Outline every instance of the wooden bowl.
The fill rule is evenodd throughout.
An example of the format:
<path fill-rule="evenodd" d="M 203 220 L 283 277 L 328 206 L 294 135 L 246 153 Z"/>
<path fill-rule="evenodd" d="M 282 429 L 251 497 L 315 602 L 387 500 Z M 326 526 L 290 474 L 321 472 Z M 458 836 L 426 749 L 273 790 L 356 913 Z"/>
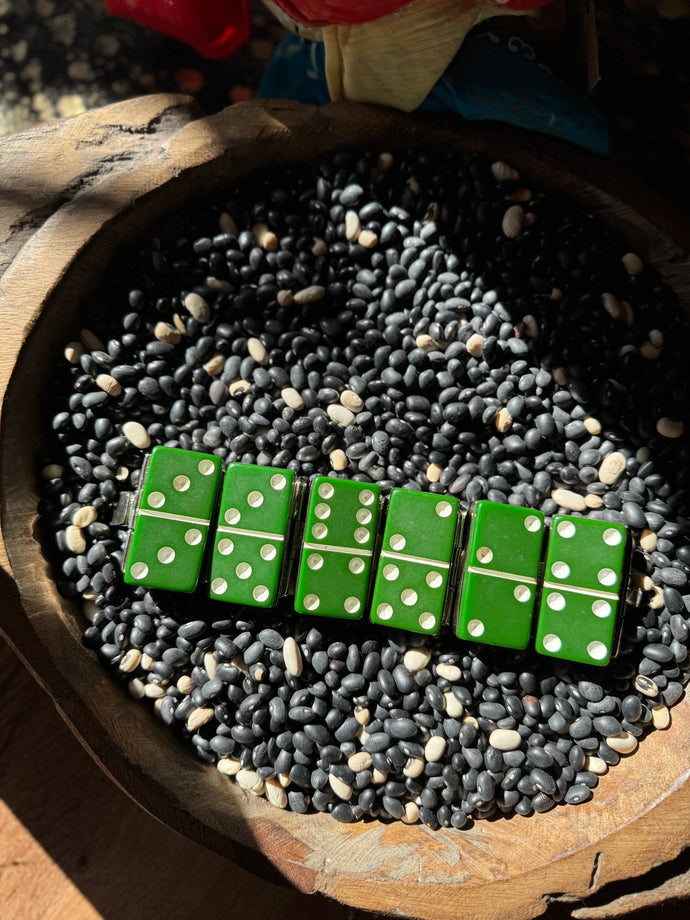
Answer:
<path fill-rule="evenodd" d="M 287 102 L 245 103 L 201 120 L 183 97 L 146 97 L 0 142 L 3 182 L 9 189 L 0 217 L 0 265 L 10 265 L 0 283 L 1 341 L 0 485 L 2 493 L 3 630 L 79 738 L 110 776 L 144 808 L 173 828 L 266 878 L 285 881 L 306 892 L 319 891 L 354 906 L 435 920 L 461 915 L 467 920 L 536 917 L 554 897 L 586 898 L 607 883 L 637 876 L 673 858 L 690 842 L 690 789 L 687 748 L 690 738 L 690 706 L 684 701 L 673 707 L 671 729 L 646 736 L 638 751 L 604 776 L 591 803 L 575 808 L 557 808 L 544 815 L 480 822 L 462 832 L 373 822 L 342 826 L 325 814 L 303 816 L 273 808 L 199 762 L 145 706 L 129 698 L 79 642 L 83 624 L 78 607 L 59 596 L 35 534 L 37 495 L 34 457 L 41 439 L 39 402 L 58 354 L 79 329 L 79 312 L 89 292 L 97 287 L 110 254 L 162 215 L 233 182 L 255 168 L 314 158 L 351 144 L 389 147 L 444 144 L 506 160 L 540 184 L 572 195 L 611 224 L 690 303 L 690 228 L 663 202 L 604 162 L 568 145 L 503 127 L 400 115 L 378 108 L 339 104 L 317 109 Z"/>

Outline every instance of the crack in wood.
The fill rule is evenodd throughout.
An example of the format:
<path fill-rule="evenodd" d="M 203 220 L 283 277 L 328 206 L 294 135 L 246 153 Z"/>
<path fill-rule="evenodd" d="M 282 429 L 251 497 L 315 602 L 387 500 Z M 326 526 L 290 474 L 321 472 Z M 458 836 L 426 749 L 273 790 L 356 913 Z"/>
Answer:
<path fill-rule="evenodd" d="M 589 889 L 592 893 L 599 889 L 599 878 L 604 856 L 603 852 L 597 851 L 595 854 L 590 878 Z"/>
<path fill-rule="evenodd" d="M 94 125 L 90 134 L 77 140 L 75 146 L 76 150 L 84 149 L 91 150 L 95 147 L 99 147 L 107 142 L 111 142 L 120 135 L 143 136 L 154 134 L 174 134 L 191 121 L 201 116 L 201 111 L 192 100 L 186 101 L 186 97 L 182 97 L 182 103 L 177 102 L 154 114 L 147 120 L 137 124 L 128 124 L 120 122 L 108 122 Z"/>
<path fill-rule="evenodd" d="M 565 892 L 546 892 L 540 898 L 547 907 L 553 904 L 566 904 L 584 903 L 582 896 Z M 604 853 L 598 850 L 594 856 L 587 889 L 587 896 L 596 893 L 600 887 L 599 880 L 604 857 Z"/>
<path fill-rule="evenodd" d="M 137 105 L 124 106 L 117 102 L 99 112 L 86 114 L 66 123 L 63 129 L 65 138 L 60 138 L 57 126 L 46 126 L 7 138 L 7 161 L 13 164 L 0 182 L 0 205 L 5 211 L 0 217 L 0 276 L 8 269 L 13 258 L 2 257 L 7 251 L 16 253 L 38 229 L 50 219 L 58 210 L 86 192 L 90 193 L 102 180 L 129 168 L 130 162 L 135 160 L 141 165 L 147 158 L 154 162 L 163 158 L 163 144 L 201 114 L 195 102 L 187 96 L 175 96 L 159 109 L 151 110 L 155 102 L 145 100 Z M 50 168 L 50 150 L 56 147 L 61 139 L 66 150 L 55 169 Z M 142 148 L 143 139 L 150 136 L 158 137 L 159 145 Z M 110 119 L 103 121 L 98 119 L 109 115 Z M 88 157 L 88 162 L 82 162 L 81 156 Z"/>
<path fill-rule="evenodd" d="M 15 221 L 9 226 L 9 242 L 15 235 L 32 231 L 44 224 L 59 208 L 70 202 L 78 195 L 83 193 L 113 171 L 120 164 L 129 162 L 135 159 L 135 152 L 131 150 L 123 150 L 108 155 L 99 160 L 93 168 L 78 175 L 60 191 L 60 194 L 51 199 L 35 210 L 26 211 Z"/>

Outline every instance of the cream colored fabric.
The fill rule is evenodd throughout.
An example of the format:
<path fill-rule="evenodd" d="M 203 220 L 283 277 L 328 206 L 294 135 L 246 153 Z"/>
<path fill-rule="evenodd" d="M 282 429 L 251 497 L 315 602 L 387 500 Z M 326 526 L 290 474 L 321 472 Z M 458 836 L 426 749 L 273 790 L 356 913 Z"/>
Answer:
<path fill-rule="evenodd" d="M 523 15 L 530 11 L 511 11 L 487 0 L 413 0 L 395 13 L 367 23 L 345 26 L 336 25 L 323 27 L 322 32 L 325 45 L 326 75 L 331 99 L 383 104 L 405 111 L 411 111 L 418 107 L 450 63 L 470 30 L 485 19 L 496 16 Z"/>

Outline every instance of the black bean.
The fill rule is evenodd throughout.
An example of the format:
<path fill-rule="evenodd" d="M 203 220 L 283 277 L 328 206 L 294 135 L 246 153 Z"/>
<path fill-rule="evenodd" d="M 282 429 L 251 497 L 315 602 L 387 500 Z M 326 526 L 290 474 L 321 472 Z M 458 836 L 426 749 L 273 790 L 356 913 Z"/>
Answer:
<path fill-rule="evenodd" d="M 294 706 L 289 709 L 288 714 L 289 719 L 299 723 L 304 724 L 313 721 L 316 717 L 315 713 L 310 707 L 304 706 Z"/>
<path fill-rule="evenodd" d="M 588 801 L 592 798 L 592 791 L 588 786 L 582 783 L 578 783 L 570 787 L 565 794 L 564 798 L 567 803 L 574 805 L 581 804 Z"/>
<path fill-rule="evenodd" d="M 653 643 L 643 647 L 643 653 L 647 658 L 654 662 L 662 664 L 667 663 L 673 660 L 673 652 L 669 647 L 660 643 Z"/>
<path fill-rule="evenodd" d="M 370 753 L 380 752 L 386 750 L 390 745 L 390 738 L 388 734 L 384 732 L 376 732 L 372 734 L 365 734 L 363 738 L 362 745 L 363 749 Z"/>
<path fill-rule="evenodd" d="M 683 569 L 672 566 L 665 566 L 657 570 L 657 575 L 660 581 L 667 585 L 675 587 L 682 587 L 687 584 L 687 574 Z"/>
<path fill-rule="evenodd" d="M 392 675 L 398 690 L 402 693 L 410 693 L 414 688 L 415 684 L 414 679 L 410 671 L 403 664 L 399 664 L 394 669 Z"/>
<path fill-rule="evenodd" d="M 589 681 L 580 681 L 578 685 L 579 692 L 580 692 L 585 700 L 593 702 L 598 702 L 604 698 L 605 693 L 601 686 Z"/>
<path fill-rule="evenodd" d="M 356 673 L 346 675 L 341 682 L 341 688 L 346 692 L 354 695 L 365 688 L 368 682 L 364 675 Z"/>
<path fill-rule="evenodd" d="M 629 527 L 639 529 L 646 527 L 647 521 L 645 514 L 638 504 L 628 501 L 622 503 L 622 510 L 625 522 Z"/>
<path fill-rule="evenodd" d="M 587 706 L 590 713 L 596 716 L 607 715 L 616 712 L 618 712 L 620 704 L 617 698 L 609 694 L 607 694 L 598 701 L 596 702 L 589 702 Z"/>
<path fill-rule="evenodd" d="M 677 681 L 669 681 L 666 687 L 662 692 L 662 697 L 666 706 L 670 707 L 680 700 L 683 694 L 683 685 Z"/>
<path fill-rule="evenodd" d="M 593 726 L 596 731 L 605 736 L 616 734 L 621 731 L 621 726 L 619 721 L 615 717 L 608 715 L 600 716 L 593 719 Z"/>
<path fill-rule="evenodd" d="M 243 657 L 246 665 L 250 665 L 260 660 L 264 653 L 265 649 L 263 643 L 259 640 L 257 640 L 251 644 L 243 651 Z"/>
<path fill-rule="evenodd" d="M 386 724 L 386 730 L 392 738 L 401 739 L 409 739 L 414 737 L 417 733 L 418 727 L 412 719 L 407 718 L 391 719 Z"/>
<path fill-rule="evenodd" d="M 340 802 L 333 807 L 331 814 L 336 820 L 342 823 L 350 823 L 356 820 L 353 808 L 348 802 Z M 290 806 L 293 811 L 298 811 L 294 807 L 290 799 Z M 306 813 L 306 806 L 304 810 Z"/>
<path fill-rule="evenodd" d="M 356 737 L 362 726 L 354 716 L 345 719 L 337 729 L 334 734 L 337 741 L 342 742 L 348 741 Z"/>
<path fill-rule="evenodd" d="M 621 712 L 624 718 L 631 722 L 636 722 L 640 717 L 642 713 L 642 703 L 638 696 L 634 695 L 627 695 L 621 702 Z"/>

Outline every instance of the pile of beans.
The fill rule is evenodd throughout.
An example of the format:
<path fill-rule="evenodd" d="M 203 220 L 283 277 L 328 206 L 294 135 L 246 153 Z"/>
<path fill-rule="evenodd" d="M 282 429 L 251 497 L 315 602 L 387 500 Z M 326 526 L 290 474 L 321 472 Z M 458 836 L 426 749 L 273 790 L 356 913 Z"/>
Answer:
<path fill-rule="evenodd" d="M 190 741 L 201 759 L 280 808 L 327 811 L 343 823 L 367 816 L 459 828 L 472 818 L 539 812 L 589 800 L 601 774 L 635 749 L 648 727 L 665 728 L 688 675 L 690 503 L 687 490 L 690 326 L 668 287 L 604 225 L 550 192 L 540 191 L 507 164 L 449 152 L 343 153 L 314 167 L 292 167 L 245 181 L 226 198 L 169 220 L 150 246 L 120 263 L 99 300 L 88 305 L 80 340 L 68 343 L 51 393 L 42 455 L 42 525 L 63 595 L 83 599 L 86 644 L 135 697 L 150 700 L 156 715 Z M 286 467 L 305 477 L 318 473 L 459 497 L 464 508 L 481 498 L 542 509 L 548 519 L 559 510 L 627 524 L 637 540 L 633 579 L 643 603 L 627 613 L 619 657 L 604 669 L 461 643 L 446 631 L 435 639 L 355 623 L 296 616 L 286 601 L 269 613 L 122 584 L 124 529 L 111 524 L 120 495 L 135 490 L 145 453 L 156 443 L 214 453 L 224 460 Z"/>

